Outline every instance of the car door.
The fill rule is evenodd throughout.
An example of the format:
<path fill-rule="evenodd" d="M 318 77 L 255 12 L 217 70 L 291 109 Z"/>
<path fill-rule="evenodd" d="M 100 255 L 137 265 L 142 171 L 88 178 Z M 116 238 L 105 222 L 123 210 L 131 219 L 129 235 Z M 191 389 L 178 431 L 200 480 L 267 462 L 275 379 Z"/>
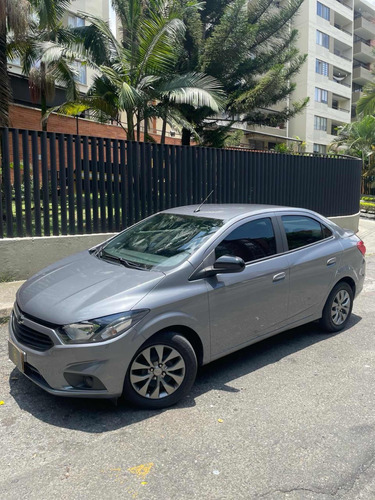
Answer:
<path fill-rule="evenodd" d="M 211 334 L 211 353 L 213 358 L 251 342 L 252 340 L 276 329 L 285 322 L 287 313 L 289 280 L 288 261 L 287 256 L 279 254 L 281 243 L 278 226 L 273 224 L 273 217 L 267 215 L 267 217 L 256 217 L 237 224 L 227 232 L 216 246 L 211 257 L 213 261 L 223 255 L 234 255 L 242 258 L 246 262 L 246 267 L 242 272 L 230 274 L 219 274 L 212 278 L 207 279 L 209 303 Z"/>
<path fill-rule="evenodd" d="M 331 230 L 314 217 L 295 213 L 283 213 L 278 219 L 280 223 L 289 260 L 290 278 L 290 284 L 288 314 L 290 324 L 319 317 L 325 301 L 333 285 L 336 272 L 340 264 L 342 250 L 339 242 Z"/>

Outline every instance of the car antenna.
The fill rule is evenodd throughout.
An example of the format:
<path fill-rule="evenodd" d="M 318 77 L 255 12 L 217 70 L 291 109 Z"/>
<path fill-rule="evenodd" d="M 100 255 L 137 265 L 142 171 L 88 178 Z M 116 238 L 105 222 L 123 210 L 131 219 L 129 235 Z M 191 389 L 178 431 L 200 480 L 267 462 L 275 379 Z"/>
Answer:
<path fill-rule="evenodd" d="M 199 212 L 203 204 L 209 199 L 212 194 L 213 194 L 214 190 L 212 190 L 208 195 L 202 202 L 194 211 L 194 213 Z"/>

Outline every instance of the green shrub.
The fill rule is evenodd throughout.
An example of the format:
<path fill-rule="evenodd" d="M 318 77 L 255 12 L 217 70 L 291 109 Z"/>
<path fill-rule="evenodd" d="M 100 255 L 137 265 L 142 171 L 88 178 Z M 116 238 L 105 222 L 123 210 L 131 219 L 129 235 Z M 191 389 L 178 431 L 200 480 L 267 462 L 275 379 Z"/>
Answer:
<path fill-rule="evenodd" d="M 375 211 L 375 203 L 365 202 L 361 201 L 360 204 L 360 208 L 363 209 L 373 211 Z"/>

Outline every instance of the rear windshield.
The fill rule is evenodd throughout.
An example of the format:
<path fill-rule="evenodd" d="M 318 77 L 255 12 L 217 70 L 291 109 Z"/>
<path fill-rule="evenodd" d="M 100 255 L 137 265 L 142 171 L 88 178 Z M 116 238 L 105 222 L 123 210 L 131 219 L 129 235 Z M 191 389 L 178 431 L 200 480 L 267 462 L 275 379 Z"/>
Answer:
<path fill-rule="evenodd" d="M 200 246 L 224 224 L 223 220 L 192 216 L 164 213 L 160 213 L 129 228 L 120 234 L 103 247 L 101 253 L 102 258 L 114 258 L 126 260 L 128 264 L 147 269 L 158 269 L 163 270 L 170 269 L 180 264 L 196 251 Z"/>

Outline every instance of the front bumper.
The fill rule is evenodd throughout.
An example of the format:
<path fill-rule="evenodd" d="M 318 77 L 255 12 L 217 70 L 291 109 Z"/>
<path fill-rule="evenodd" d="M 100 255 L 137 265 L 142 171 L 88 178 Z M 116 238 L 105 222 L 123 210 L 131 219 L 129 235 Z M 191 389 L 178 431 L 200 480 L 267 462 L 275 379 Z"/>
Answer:
<path fill-rule="evenodd" d="M 134 354 L 144 341 L 143 337 L 135 331 L 129 330 L 126 335 L 113 341 L 92 345 L 66 345 L 61 342 L 54 330 L 38 324 L 28 319 L 23 320 L 25 324 L 36 331 L 40 331 L 51 338 L 53 346 L 47 350 L 41 351 L 30 348 L 17 340 L 14 330 L 12 313 L 9 323 L 9 337 L 11 342 L 24 353 L 24 375 L 37 385 L 51 394 L 59 396 L 87 398 L 115 398 L 121 396 L 127 368 Z"/>

